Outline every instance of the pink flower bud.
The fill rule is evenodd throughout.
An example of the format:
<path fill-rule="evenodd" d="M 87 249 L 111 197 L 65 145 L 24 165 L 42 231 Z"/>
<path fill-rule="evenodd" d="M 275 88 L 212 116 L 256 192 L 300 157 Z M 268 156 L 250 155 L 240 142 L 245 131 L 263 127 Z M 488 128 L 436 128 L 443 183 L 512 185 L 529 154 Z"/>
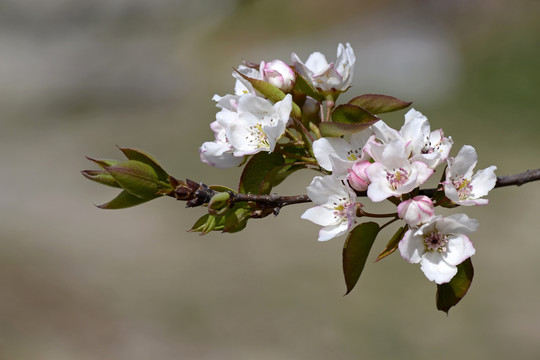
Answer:
<path fill-rule="evenodd" d="M 421 224 L 426 223 L 433 217 L 434 213 L 434 207 L 432 202 L 430 198 L 424 195 L 420 195 L 408 200 L 402 202 L 397 206 L 398 216 L 401 218 L 410 226 L 418 226 Z"/>
<path fill-rule="evenodd" d="M 366 169 L 372 164 L 368 161 L 360 161 L 353 164 L 352 168 L 348 169 L 348 174 L 347 178 L 351 187 L 358 191 L 365 191 L 369 187 L 370 181 L 366 173 Z"/>
<path fill-rule="evenodd" d="M 274 60 L 267 63 L 262 62 L 260 69 L 263 75 L 263 79 L 273 85 L 285 92 L 288 92 L 293 89 L 296 79 L 296 75 L 292 69 L 287 64 L 280 60 Z"/>

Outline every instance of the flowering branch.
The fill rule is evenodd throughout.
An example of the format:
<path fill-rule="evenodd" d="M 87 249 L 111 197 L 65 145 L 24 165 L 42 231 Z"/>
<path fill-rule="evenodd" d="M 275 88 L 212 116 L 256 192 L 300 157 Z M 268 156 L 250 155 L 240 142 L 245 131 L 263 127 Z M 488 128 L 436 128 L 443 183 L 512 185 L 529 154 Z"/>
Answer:
<path fill-rule="evenodd" d="M 258 64 L 245 62 L 233 71 L 236 82 L 233 94 L 212 97 L 219 110 L 210 126 L 215 139 L 203 143 L 199 149 L 200 161 L 217 168 L 243 167 L 237 191 L 222 185 L 208 185 L 187 179 L 183 181 L 170 176 L 152 156 L 139 150 L 121 147 L 127 161 L 89 159 L 99 166 L 100 170 L 86 170 L 82 172 L 85 177 L 98 183 L 122 189 L 118 197 L 98 207 L 105 209 L 120 209 L 138 205 L 165 195 L 186 202 L 186 208 L 206 206 L 207 212 L 197 220 L 190 230 L 205 234 L 211 231 L 236 232 L 244 229 L 249 219 L 277 215 L 284 206 L 302 203 L 314 203 L 300 217 L 319 225 L 318 240 L 325 241 L 347 234 L 343 250 L 343 267 L 348 294 L 353 289 L 361 273 L 374 241 L 383 228 L 400 220 L 404 221 L 377 257 L 376 262 L 397 251 L 409 263 L 418 264 L 426 277 L 437 284 L 437 308 L 446 312 L 463 298 L 471 285 L 474 271 L 470 257 L 476 253 L 470 236 L 478 227 L 478 222 L 464 214 L 436 215 L 435 208 L 486 205 L 488 192 L 497 187 L 520 185 L 540 179 L 540 169 L 527 171 L 520 174 L 499 177 L 495 175 L 496 165 L 474 172 L 478 157 L 473 145 L 464 145 L 455 157 L 450 156 L 453 140 L 440 129 L 432 131 L 427 117 L 415 109 L 407 111 L 401 130 L 395 129 L 386 124 L 378 115 L 408 108 L 412 103 L 387 95 L 365 94 L 354 97 L 346 103 L 338 105 L 337 98 L 351 87 L 355 55 L 350 44 L 339 44 L 336 61 L 328 63 L 324 55 L 315 51 L 304 63 L 294 52 L 291 57 L 292 66 L 278 59 Z M 307 194 L 287 196 L 272 193 L 272 189 L 287 179 L 291 174 L 304 168 L 320 172 L 306 188 Z M 381 214 L 367 212 L 359 197 L 367 198 L 372 202 L 390 201 L 398 211 Z M 437 188 L 420 189 L 439 167 L 446 167 Z M 368 217 L 390 219 L 384 224 L 364 221 Z"/>

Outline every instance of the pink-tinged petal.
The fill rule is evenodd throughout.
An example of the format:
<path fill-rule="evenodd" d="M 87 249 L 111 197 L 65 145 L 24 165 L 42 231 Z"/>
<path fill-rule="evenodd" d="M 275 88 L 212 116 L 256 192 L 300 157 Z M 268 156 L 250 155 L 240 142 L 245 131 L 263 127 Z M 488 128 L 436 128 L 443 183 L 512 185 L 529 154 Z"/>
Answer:
<path fill-rule="evenodd" d="M 326 226 L 320 229 L 319 234 L 318 241 L 326 241 L 331 239 L 332 238 L 340 236 L 344 234 L 348 231 L 348 226 L 346 222 L 336 225 L 334 225 Z"/>
<path fill-rule="evenodd" d="M 497 178 L 494 172 L 497 168 L 496 166 L 491 166 L 487 168 L 479 171 L 472 177 L 471 182 L 473 189 L 472 197 L 479 198 L 488 194 L 488 192 L 494 188 Z"/>
<path fill-rule="evenodd" d="M 450 235 L 448 243 L 446 246 L 448 250 L 442 254 L 444 261 L 451 265 L 458 265 L 468 258 L 475 254 L 475 249 L 472 243 L 469 238 L 465 235 Z"/>
<path fill-rule="evenodd" d="M 321 206 L 317 206 L 306 210 L 301 216 L 301 218 L 307 220 L 311 221 L 316 224 L 323 226 L 334 225 L 335 223 L 334 215 L 333 214 L 334 210 L 327 207 Z"/>
<path fill-rule="evenodd" d="M 414 230 L 408 230 L 398 245 L 399 250 L 402 257 L 404 259 L 410 263 L 418 263 L 422 260 L 422 256 L 425 252 L 425 248 L 423 240 L 421 236 L 414 236 Z"/>
<path fill-rule="evenodd" d="M 444 261 L 441 256 L 438 252 L 425 253 L 420 263 L 421 265 L 421 269 L 429 280 L 437 283 L 438 284 L 448 283 L 457 273 L 457 267 L 449 264 Z"/>

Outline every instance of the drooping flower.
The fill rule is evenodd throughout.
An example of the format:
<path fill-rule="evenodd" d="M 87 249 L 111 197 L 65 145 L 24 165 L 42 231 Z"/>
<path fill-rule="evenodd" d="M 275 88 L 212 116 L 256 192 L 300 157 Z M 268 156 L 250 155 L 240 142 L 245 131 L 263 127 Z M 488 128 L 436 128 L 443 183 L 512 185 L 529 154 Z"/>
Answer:
<path fill-rule="evenodd" d="M 437 216 L 432 217 L 430 221 L 419 228 L 414 228 L 407 231 L 398 246 L 401 256 L 410 263 L 420 263 L 421 269 L 429 280 L 441 284 L 449 282 L 457 272 L 457 266 L 476 253 L 473 245 L 468 236 L 478 228 L 478 222 L 464 214 L 455 214 L 447 217 Z"/>
<path fill-rule="evenodd" d="M 296 79 L 296 75 L 289 65 L 284 62 L 280 60 L 274 60 L 268 63 L 262 62 L 260 66 L 260 71 L 262 74 L 264 80 L 280 89 L 285 92 L 288 92 L 293 89 Z"/>
<path fill-rule="evenodd" d="M 308 197 L 317 205 L 303 212 L 301 218 L 309 220 L 324 227 L 320 228 L 318 240 L 323 241 L 345 234 L 354 224 L 356 218 L 357 200 L 356 193 L 345 184 L 342 181 L 331 175 L 315 177 L 307 188 Z"/>
<path fill-rule="evenodd" d="M 371 148 L 371 153 L 375 162 L 365 170 L 371 182 L 366 193 L 370 199 L 375 202 L 381 201 L 391 196 L 399 196 L 410 192 L 417 187 L 421 185 L 430 177 L 433 172 L 426 164 L 420 161 L 409 161 L 407 157 L 405 149 L 406 145 L 401 139 L 395 139 L 389 143 Z"/>
<path fill-rule="evenodd" d="M 308 81 L 316 88 L 323 92 L 344 91 L 351 85 L 353 74 L 353 67 L 356 59 L 352 48 L 348 42 L 345 46 L 340 43 L 337 50 L 337 61 L 329 63 L 321 52 L 315 52 L 310 55 L 304 64 L 295 53 L 292 53 L 291 58 L 296 71 Z"/>
<path fill-rule="evenodd" d="M 398 205 L 397 209 L 399 217 L 404 220 L 409 226 L 416 227 L 420 225 L 429 221 L 434 214 L 434 206 L 432 200 L 428 197 L 424 195 L 420 195 L 410 199 L 402 202 Z"/>
<path fill-rule="evenodd" d="M 372 134 L 371 130 L 367 129 L 366 130 L 355 133 L 346 138 L 332 137 L 323 137 L 313 142 L 313 152 L 320 166 L 326 170 L 332 171 L 332 174 L 340 179 L 344 179 L 348 175 L 348 171 L 357 161 L 369 160 L 369 155 L 363 150 Z"/>
<path fill-rule="evenodd" d="M 473 175 L 473 171 L 477 163 L 478 157 L 474 147 L 468 145 L 464 145 L 456 157 L 447 159 L 448 166 L 446 169 L 446 181 L 443 182 L 445 195 L 456 204 L 467 206 L 488 204 L 488 200 L 480 198 L 487 195 L 490 190 L 494 188 L 497 178 L 495 174 L 496 166 L 491 166 L 485 169 L 479 171 Z"/>

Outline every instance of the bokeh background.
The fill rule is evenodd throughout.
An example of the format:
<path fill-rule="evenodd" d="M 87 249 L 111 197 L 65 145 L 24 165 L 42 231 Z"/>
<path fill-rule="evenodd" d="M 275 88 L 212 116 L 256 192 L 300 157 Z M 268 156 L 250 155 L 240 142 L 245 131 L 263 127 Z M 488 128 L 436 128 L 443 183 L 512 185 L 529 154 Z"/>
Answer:
<path fill-rule="evenodd" d="M 205 0 L 201 1 L 171 0 L 3 0 L 0 4 L 0 359 L 161 359 L 433 359 L 540 359 L 540 221 L 540 183 L 492 191 L 488 207 L 462 209 L 481 224 L 473 238 L 478 253 L 472 258 L 477 272 L 469 295 L 447 316 L 435 309 L 435 285 L 427 281 L 419 269 L 395 255 L 375 264 L 370 260 L 355 290 L 345 298 L 341 267 L 342 238 L 323 243 L 315 241 L 318 227 L 298 217 L 308 206 L 285 207 L 279 216 L 251 222 L 243 233 L 199 235 L 185 232 L 205 210 L 188 208 L 168 198 L 123 211 L 102 211 L 93 206 L 110 200 L 118 192 L 85 180 L 78 171 L 93 167 L 83 157 L 120 158 L 116 145 L 141 148 L 155 155 L 169 172 L 180 177 L 235 187 L 240 169 L 218 170 L 198 162 L 198 145 L 213 138 L 208 126 L 216 112 L 211 96 L 233 91 L 232 68 L 244 59 L 256 62 L 278 58 L 288 61 L 293 50 L 304 60 L 313 51 L 322 51 L 333 61 L 338 42 L 351 42 L 357 57 L 352 95 L 375 92 L 415 101 L 414 107 L 428 116 L 433 129 L 442 127 L 455 141 L 453 156 L 464 143 L 476 146 L 480 169 L 495 164 L 500 176 L 540 167 L 540 100 L 540 2 L 535 0 L 437 1 Z M 305 171 L 276 189 L 283 194 L 303 193 L 313 174 Z M 390 231 L 376 241 L 371 259 L 386 245 Z M 401 127 L 403 112 L 384 117 L 392 126 Z"/>

